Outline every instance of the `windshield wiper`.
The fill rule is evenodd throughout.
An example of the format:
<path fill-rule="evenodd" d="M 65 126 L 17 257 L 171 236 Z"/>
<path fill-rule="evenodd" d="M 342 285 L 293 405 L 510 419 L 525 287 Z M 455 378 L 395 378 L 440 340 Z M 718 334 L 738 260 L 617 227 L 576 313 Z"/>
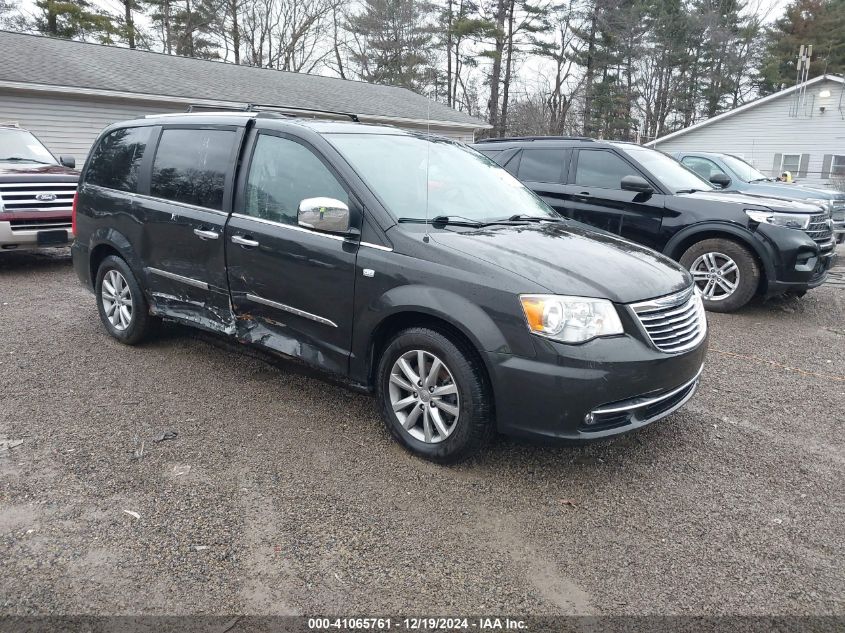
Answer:
<path fill-rule="evenodd" d="M 762 177 L 760 178 L 756 178 L 749 181 L 747 181 L 751 183 L 767 181 L 766 182 L 773 180 L 770 178 L 766 177 Z"/>
<path fill-rule="evenodd" d="M 698 192 L 703 191 L 703 190 L 693 188 L 689 188 L 687 189 L 681 189 L 674 192 L 677 194 L 690 194 Z"/>
<path fill-rule="evenodd" d="M 34 159 L 16 156 L 12 156 L 10 157 L 0 157 L 0 162 L 31 162 L 41 164 L 52 164 L 47 162 Z"/>
<path fill-rule="evenodd" d="M 461 216 L 453 215 L 438 215 L 428 220 L 427 222 L 431 224 L 460 226 L 483 227 L 484 223 Z M 425 218 L 418 218 L 402 217 L 397 220 L 401 223 L 427 223 Z"/>
<path fill-rule="evenodd" d="M 509 217 L 507 221 L 526 221 L 539 222 L 543 221 L 558 222 L 563 220 L 560 218 L 549 216 L 538 216 L 526 214 L 516 214 Z"/>

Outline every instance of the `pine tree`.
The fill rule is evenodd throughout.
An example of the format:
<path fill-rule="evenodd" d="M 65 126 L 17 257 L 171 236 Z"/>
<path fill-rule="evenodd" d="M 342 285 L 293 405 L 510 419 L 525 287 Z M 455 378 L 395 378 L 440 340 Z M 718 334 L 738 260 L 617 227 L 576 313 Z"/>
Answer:
<path fill-rule="evenodd" d="M 36 10 L 33 27 L 40 33 L 51 36 L 86 41 L 92 40 L 102 43 L 112 43 L 118 33 L 113 16 L 98 8 L 87 0 L 36 0 L 35 4 Z"/>
<path fill-rule="evenodd" d="M 362 12 L 349 18 L 347 28 L 359 36 L 362 45 L 351 55 L 357 67 L 359 77 L 365 81 L 405 87 L 420 93 L 433 83 L 434 72 L 430 49 L 433 38 L 433 29 L 429 21 L 434 8 L 430 3 L 420 0 L 366 0 Z"/>
<path fill-rule="evenodd" d="M 845 74 L 845 0 L 796 0 L 787 6 L 785 13 L 767 32 L 766 54 L 760 68 L 761 75 L 760 88 L 762 93 L 770 93 L 795 84 L 796 79 L 798 54 L 801 45 L 813 44 L 813 57 L 811 61 L 809 78 L 825 73 Z"/>

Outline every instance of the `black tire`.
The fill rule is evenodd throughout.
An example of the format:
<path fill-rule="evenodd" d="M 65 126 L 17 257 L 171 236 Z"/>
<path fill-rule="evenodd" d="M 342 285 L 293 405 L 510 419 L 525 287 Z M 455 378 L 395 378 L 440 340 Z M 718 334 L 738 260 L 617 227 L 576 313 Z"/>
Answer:
<path fill-rule="evenodd" d="M 98 269 L 95 282 L 95 293 L 98 310 L 102 323 L 110 335 L 117 340 L 128 345 L 136 345 L 145 339 L 152 331 L 155 319 L 149 313 L 149 307 L 143 292 L 134 274 L 125 261 L 119 257 L 111 255 L 105 258 Z M 123 329 L 113 324 L 107 313 L 103 291 L 104 280 L 111 271 L 115 271 L 122 277 L 129 289 L 131 313 L 128 323 Z"/>
<path fill-rule="evenodd" d="M 703 240 L 694 244 L 682 255 L 680 262 L 684 267 L 690 270 L 695 262 L 701 257 L 711 253 L 725 255 L 734 261 L 738 269 L 739 277 L 737 286 L 730 295 L 722 299 L 714 300 L 703 297 L 704 308 L 709 311 L 726 313 L 735 311 L 746 305 L 756 295 L 760 282 L 761 276 L 759 263 L 748 248 L 730 239 L 716 238 Z M 697 283 L 701 289 L 705 282 L 698 280 Z"/>
<path fill-rule="evenodd" d="M 376 389 L 380 411 L 389 431 L 406 449 L 418 456 L 441 463 L 453 463 L 465 459 L 478 451 L 489 439 L 493 430 L 493 417 L 492 396 L 483 367 L 471 348 L 461 341 L 455 341 L 435 330 L 422 327 L 415 327 L 400 332 L 388 343 L 379 360 L 376 379 Z M 390 391 L 391 373 L 400 356 L 415 350 L 422 350 L 440 359 L 445 365 L 457 388 L 459 414 L 449 434 L 439 442 L 430 443 L 417 438 L 404 428 L 391 404 Z"/>

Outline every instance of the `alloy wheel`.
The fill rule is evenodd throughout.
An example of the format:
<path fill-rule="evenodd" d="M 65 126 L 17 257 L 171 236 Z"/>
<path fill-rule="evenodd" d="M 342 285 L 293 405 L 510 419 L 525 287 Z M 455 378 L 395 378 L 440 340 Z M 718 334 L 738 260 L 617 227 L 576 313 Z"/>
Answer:
<path fill-rule="evenodd" d="M 102 281 L 101 292 L 101 297 L 105 314 L 112 326 L 119 331 L 124 331 L 131 325 L 133 305 L 131 291 L 126 280 L 118 270 L 112 268 L 105 275 Z"/>
<path fill-rule="evenodd" d="M 443 361 L 432 353 L 422 350 L 412 350 L 401 355 L 392 366 L 389 381 L 389 396 L 391 407 L 401 425 L 413 438 L 428 443 L 438 443 L 448 438 L 457 426 L 460 414 L 460 401 L 457 385 L 450 370 Z"/>
<path fill-rule="evenodd" d="M 690 266 L 690 271 L 704 299 L 711 301 L 718 301 L 723 300 L 731 296 L 740 285 L 740 272 L 736 262 L 727 255 L 717 252 L 710 252 L 697 257 Z"/>

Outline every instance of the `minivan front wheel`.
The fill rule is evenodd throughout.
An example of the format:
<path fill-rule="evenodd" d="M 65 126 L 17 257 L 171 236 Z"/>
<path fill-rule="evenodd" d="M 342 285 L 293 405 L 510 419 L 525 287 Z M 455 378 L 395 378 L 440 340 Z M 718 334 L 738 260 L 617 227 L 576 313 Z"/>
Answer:
<path fill-rule="evenodd" d="M 123 343 L 130 345 L 137 344 L 147 336 L 152 325 L 147 302 L 133 273 L 124 260 L 116 256 L 108 256 L 102 262 L 98 270 L 95 283 L 95 291 L 99 315 L 103 324 L 111 336 Z"/>
<path fill-rule="evenodd" d="M 731 240 L 719 238 L 703 240 L 690 247 L 680 259 L 680 263 L 690 271 L 698 288 L 701 292 L 704 305 L 707 310 L 717 312 L 731 312 L 739 309 L 748 303 L 756 293 L 760 282 L 760 271 L 758 263 L 753 254 L 745 247 Z"/>
<path fill-rule="evenodd" d="M 381 355 L 377 375 L 377 394 L 382 415 L 391 434 L 406 448 L 423 457 L 444 463 L 455 462 L 477 451 L 487 440 L 492 428 L 491 401 L 483 370 L 471 350 L 434 330 L 422 327 L 405 330 L 394 337 Z"/>

